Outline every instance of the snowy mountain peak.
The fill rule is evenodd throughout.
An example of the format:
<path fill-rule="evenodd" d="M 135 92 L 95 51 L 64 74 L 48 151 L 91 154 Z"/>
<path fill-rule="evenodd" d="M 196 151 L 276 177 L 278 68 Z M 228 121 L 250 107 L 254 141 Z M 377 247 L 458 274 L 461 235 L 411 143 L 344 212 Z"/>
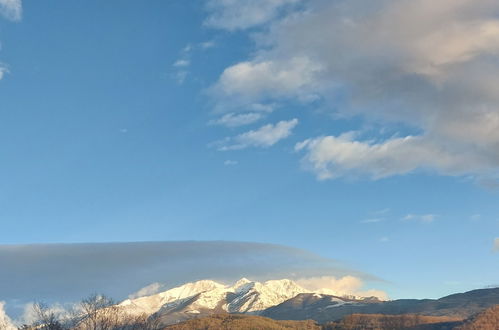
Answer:
<path fill-rule="evenodd" d="M 287 279 L 267 281 L 263 283 L 242 278 L 233 285 L 229 286 L 210 280 L 202 280 L 185 284 L 160 293 L 149 296 L 133 299 L 127 299 L 118 305 L 122 307 L 132 314 L 140 314 L 145 313 L 150 315 L 159 312 L 163 313 L 166 311 L 182 309 L 188 312 L 219 309 L 230 312 L 257 313 L 271 306 L 276 305 L 301 293 L 310 292 L 298 286 L 295 282 Z"/>
<path fill-rule="evenodd" d="M 235 283 L 232 287 L 237 289 L 238 288 L 241 286 L 251 283 L 254 283 L 248 279 L 243 277 L 244 278 L 242 278 Z"/>
<path fill-rule="evenodd" d="M 271 307 L 278 305 L 303 293 L 318 294 L 327 294 L 326 292 L 306 290 L 290 279 L 272 280 L 264 282 L 252 281 L 246 278 L 242 278 L 232 285 L 226 285 L 210 280 L 203 280 L 182 285 L 154 295 L 124 301 L 119 305 L 132 314 L 156 314 L 167 323 L 204 315 L 223 312 L 258 314 Z M 342 302 L 342 298 L 333 297 Z"/>
<path fill-rule="evenodd" d="M 118 305 L 122 307 L 132 314 L 140 314 L 144 313 L 150 315 L 156 313 L 165 305 L 170 305 L 174 302 L 178 302 L 205 292 L 225 289 L 225 285 L 209 280 L 200 280 L 200 281 L 188 283 L 154 295 L 142 297 L 134 299 L 127 299 Z"/>
<path fill-rule="evenodd" d="M 159 294 L 161 295 L 171 297 L 175 296 L 179 299 L 185 298 L 202 292 L 224 288 L 225 288 L 225 285 L 216 282 L 211 280 L 202 280 L 194 282 L 188 283 L 178 287 L 171 289 Z"/>

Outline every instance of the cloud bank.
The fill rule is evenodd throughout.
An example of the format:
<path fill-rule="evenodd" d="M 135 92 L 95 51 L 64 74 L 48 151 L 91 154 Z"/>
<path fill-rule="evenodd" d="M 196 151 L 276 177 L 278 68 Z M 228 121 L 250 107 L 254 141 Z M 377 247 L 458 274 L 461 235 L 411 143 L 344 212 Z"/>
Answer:
<path fill-rule="evenodd" d="M 76 301 L 95 292 L 103 293 L 119 300 L 126 298 L 130 293 L 153 283 L 162 283 L 167 287 L 171 287 L 195 280 L 208 279 L 230 282 L 245 277 L 261 280 L 280 278 L 298 278 L 327 275 L 340 277 L 350 275 L 365 279 L 374 279 L 368 275 L 345 268 L 337 262 L 302 250 L 278 245 L 240 242 L 194 242 L 161 242 L 82 244 L 14 245 L 0 245 L 0 299 L 7 302 L 7 308 L 13 308 L 32 301 L 44 301 L 50 304 Z M 12 310 L 10 316 L 20 311 Z"/>
<path fill-rule="evenodd" d="M 272 13 L 288 1 L 269 1 L 256 2 L 249 12 L 271 6 L 268 14 L 239 25 L 235 23 L 235 3 L 253 6 L 244 1 L 222 1 L 220 7 L 207 21 L 217 21 L 215 26 L 231 30 L 266 23 L 267 27 L 260 30 L 255 38 L 256 50 L 250 58 L 225 69 L 214 86 L 219 104 L 242 107 L 246 104 L 295 100 L 299 102 L 319 101 L 337 117 L 344 118 L 358 117 L 396 129 L 401 126 L 414 133 L 388 138 L 381 136 L 365 139 L 358 136 L 328 136 L 312 137 L 296 145 L 303 155 L 303 165 L 322 179 L 332 179 L 345 176 L 365 176 L 376 179 L 420 171 L 426 171 L 453 176 L 469 175 L 481 179 L 494 180 L 499 177 L 499 72 L 499 2 L 491 0 L 443 0 L 436 3 L 430 0 L 310 0 L 278 15 Z"/>

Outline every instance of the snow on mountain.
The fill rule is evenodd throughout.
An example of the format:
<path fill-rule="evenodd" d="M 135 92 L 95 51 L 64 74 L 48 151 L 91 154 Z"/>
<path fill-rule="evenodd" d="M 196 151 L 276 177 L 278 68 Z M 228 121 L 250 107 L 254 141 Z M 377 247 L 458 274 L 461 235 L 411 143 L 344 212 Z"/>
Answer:
<path fill-rule="evenodd" d="M 214 293 L 217 291 L 224 292 L 226 286 L 217 282 L 208 280 L 203 280 L 192 283 L 188 283 L 183 285 L 154 295 L 142 297 L 134 299 L 127 299 L 118 305 L 122 307 L 128 312 L 132 314 L 142 314 L 144 313 L 150 315 L 159 311 L 164 305 L 168 305 L 172 306 L 176 304 L 180 304 L 187 299 L 191 298 L 201 293 L 208 292 Z M 214 302 L 206 301 L 207 305 L 213 304 Z"/>
<path fill-rule="evenodd" d="M 310 292 L 309 291 L 301 287 L 294 282 L 286 279 L 280 280 L 273 280 L 262 283 L 258 282 L 252 282 L 244 279 L 237 282 L 230 290 L 236 293 L 237 295 L 228 305 L 227 311 L 231 312 L 248 313 L 256 313 L 270 307 L 281 303 L 295 296 L 300 293 Z"/>
<path fill-rule="evenodd" d="M 347 298 L 336 297 L 320 290 L 315 291 L 307 290 L 293 281 L 286 279 L 261 282 L 253 281 L 243 278 L 232 285 L 226 285 L 210 280 L 204 280 L 185 284 L 157 294 L 134 299 L 128 299 L 119 304 L 127 313 L 134 315 L 144 314 L 157 316 L 163 324 L 169 324 L 189 319 L 195 317 L 227 312 L 232 313 L 260 314 L 269 308 L 291 300 L 301 294 L 315 295 L 319 298 L 327 298 L 328 307 L 339 306 L 345 303 Z M 361 303 L 363 300 L 349 300 L 348 304 Z"/>
<path fill-rule="evenodd" d="M 186 284 L 154 295 L 133 299 L 127 299 L 118 305 L 131 314 L 146 314 L 151 315 L 155 313 L 163 314 L 181 310 L 185 313 L 198 313 L 203 310 L 216 310 L 234 313 L 257 313 L 267 308 L 281 303 L 301 293 L 310 292 L 288 279 L 278 280 L 273 280 L 261 283 L 243 278 L 230 286 L 208 280 L 204 280 Z"/>

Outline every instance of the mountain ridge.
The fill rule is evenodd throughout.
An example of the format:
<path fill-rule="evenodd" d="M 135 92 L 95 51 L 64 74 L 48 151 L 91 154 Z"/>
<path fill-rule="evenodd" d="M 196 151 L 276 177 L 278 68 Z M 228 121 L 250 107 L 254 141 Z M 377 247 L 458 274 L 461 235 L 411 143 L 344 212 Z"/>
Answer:
<path fill-rule="evenodd" d="M 140 315 L 144 314 L 159 318 L 165 325 L 194 318 L 211 315 L 217 313 L 225 313 L 259 315 L 271 307 L 278 305 L 299 295 L 307 293 L 319 295 L 324 289 L 316 292 L 306 289 L 289 279 L 271 280 L 263 282 L 253 281 L 243 278 L 231 285 L 226 285 L 210 280 L 203 280 L 192 282 L 161 292 L 151 295 L 122 301 L 118 306 L 131 315 Z M 351 298 L 334 297 L 337 303 L 341 304 L 354 301 Z M 371 298 L 361 298 L 355 301 L 369 301 L 378 299 Z"/>
<path fill-rule="evenodd" d="M 499 288 L 480 289 L 448 295 L 439 299 L 403 299 L 383 301 L 375 297 L 364 297 L 336 296 L 322 293 L 322 289 L 315 292 L 304 288 L 290 279 L 273 280 L 258 282 L 243 278 L 231 285 L 227 285 L 210 280 L 204 280 L 188 283 L 156 294 L 122 301 L 118 306 L 131 315 L 140 315 L 144 314 L 157 319 L 164 325 L 172 324 L 196 318 L 206 317 L 216 314 L 236 314 L 257 315 L 278 320 L 313 320 L 321 324 L 340 320 L 348 315 L 357 314 L 399 315 L 412 314 L 431 316 L 443 316 L 463 319 L 499 303 Z"/>
<path fill-rule="evenodd" d="M 445 316 L 465 318 L 482 311 L 495 305 L 499 304 L 499 288 L 491 288 L 489 289 L 479 289 L 457 294 L 453 294 L 437 299 L 402 299 L 386 301 L 366 301 L 352 304 L 347 303 L 333 305 L 329 296 L 316 296 L 308 294 L 302 294 L 280 304 L 269 308 L 260 315 L 276 319 L 298 320 L 307 319 L 312 319 L 320 323 L 339 320 L 344 317 L 351 314 L 384 314 L 389 315 L 416 314 L 430 316 Z"/>

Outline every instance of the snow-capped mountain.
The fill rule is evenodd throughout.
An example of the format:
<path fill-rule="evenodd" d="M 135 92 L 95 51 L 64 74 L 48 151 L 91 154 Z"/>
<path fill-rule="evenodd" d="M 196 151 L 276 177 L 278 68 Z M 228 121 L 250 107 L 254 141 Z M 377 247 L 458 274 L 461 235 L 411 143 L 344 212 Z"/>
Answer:
<path fill-rule="evenodd" d="M 202 311 L 223 311 L 233 313 L 257 313 L 267 308 L 281 303 L 301 293 L 310 292 L 289 279 L 273 280 L 262 283 L 243 278 L 230 287 L 226 285 L 209 280 L 204 280 L 186 284 L 154 295 L 133 299 L 127 299 L 118 305 L 131 314 L 146 314 L 151 315 L 155 313 L 163 314 L 180 310 L 184 313 L 196 314 Z"/>
<path fill-rule="evenodd" d="M 287 279 L 258 282 L 243 278 L 232 285 L 226 285 L 209 280 L 203 280 L 187 284 L 156 294 L 134 299 L 127 299 L 118 305 L 128 313 L 134 315 L 144 314 L 158 316 L 163 324 L 169 324 L 197 317 L 210 315 L 214 313 L 231 313 L 260 314 L 272 307 L 279 305 L 296 297 L 301 294 L 315 295 L 322 298 L 319 293 L 308 290 Z M 328 295 L 332 298 L 328 305 L 338 306 L 349 300 L 349 304 L 361 302 Z"/>

